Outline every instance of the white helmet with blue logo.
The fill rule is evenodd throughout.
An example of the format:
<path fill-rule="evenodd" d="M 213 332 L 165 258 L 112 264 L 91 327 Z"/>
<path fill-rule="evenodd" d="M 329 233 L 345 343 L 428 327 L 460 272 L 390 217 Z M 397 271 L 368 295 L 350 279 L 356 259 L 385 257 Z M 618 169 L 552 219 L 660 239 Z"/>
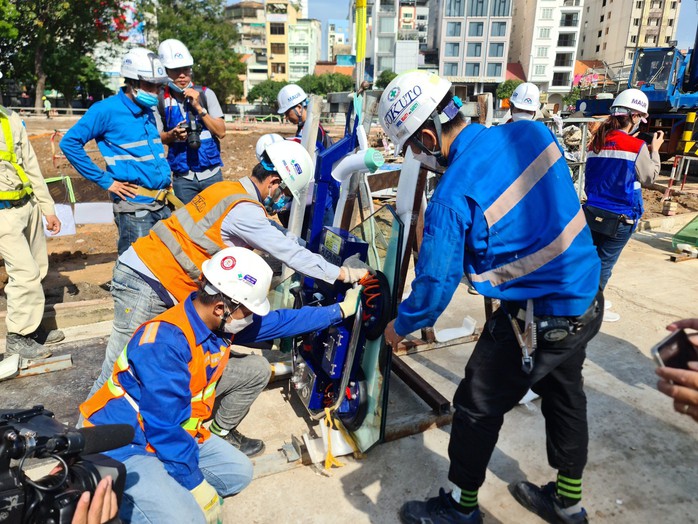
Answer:
<path fill-rule="evenodd" d="M 540 107 L 540 91 L 537 85 L 528 82 L 524 82 L 517 86 L 510 98 L 510 103 L 516 108 L 525 111 L 537 111 Z"/>
<path fill-rule="evenodd" d="M 405 143 L 434 113 L 439 105 L 451 88 L 451 82 L 435 74 L 422 71 L 410 71 L 399 75 L 390 82 L 383 92 L 379 104 L 378 110 L 380 123 L 385 132 L 395 145 L 397 153 L 401 152 Z"/>
<path fill-rule="evenodd" d="M 300 191 L 307 187 L 310 182 L 314 177 L 314 163 L 308 151 L 300 144 L 294 141 L 286 140 L 272 143 L 266 146 L 265 151 L 274 166 L 275 170 L 279 175 L 285 185 L 291 192 L 295 198 L 300 198 Z"/>
<path fill-rule="evenodd" d="M 304 102 L 308 97 L 304 90 L 296 84 L 290 83 L 281 88 L 277 96 L 278 110 L 278 114 L 284 114 L 292 108 Z"/>
<path fill-rule="evenodd" d="M 150 50 L 143 48 L 133 48 L 127 52 L 123 59 L 121 69 L 121 75 L 127 79 L 140 80 L 155 84 L 163 84 L 167 82 L 168 78 L 164 67 L 158 56 Z"/>
<path fill-rule="evenodd" d="M 183 67 L 191 67 L 194 63 L 193 58 L 186 46 L 180 41 L 176 39 L 168 39 L 159 44 L 158 53 L 163 65 L 168 69 L 177 69 Z"/>

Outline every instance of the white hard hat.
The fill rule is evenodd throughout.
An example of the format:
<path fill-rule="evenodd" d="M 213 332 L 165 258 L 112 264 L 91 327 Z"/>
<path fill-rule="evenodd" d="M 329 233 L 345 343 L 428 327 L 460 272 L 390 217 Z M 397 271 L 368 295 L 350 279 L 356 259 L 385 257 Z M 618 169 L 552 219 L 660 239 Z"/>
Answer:
<path fill-rule="evenodd" d="M 255 314 L 262 316 L 266 315 L 270 310 L 270 304 L 267 298 L 273 274 L 272 270 L 262 257 L 251 250 L 239 247 L 229 247 L 218 252 L 210 259 L 203 262 L 202 267 L 202 272 L 209 284 L 204 288 L 207 293 L 214 294 L 219 292 L 225 295 L 235 302 L 243 305 Z"/>
<path fill-rule="evenodd" d="M 263 155 L 266 148 L 269 145 L 276 142 L 280 142 L 284 140 L 284 138 L 278 134 L 274 133 L 270 133 L 261 136 L 258 140 L 256 144 L 256 157 L 259 162 L 263 162 Z"/>
<path fill-rule="evenodd" d="M 166 83 L 168 80 L 164 67 L 156 54 L 144 48 L 133 48 L 127 52 L 123 59 L 121 69 L 121 74 L 124 78 L 144 81 L 156 84 Z"/>
<path fill-rule="evenodd" d="M 611 107 L 611 115 L 619 114 L 640 113 L 644 116 L 648 116 L 648 98 L 645 93 L 638 89 L 630 88 L 620 93 L 615 99 Z"/>
<path fill-rule="evenodd" d="M 279 91 L 277 96 L 277 100 L 279 108 L 278 110 L 278 114 L 284 114 L 293 107 L 301 103 L 307 99 L 307 95 L 303 89 L 296 84 L 288 84 Z"/>
<path fill-rule="evenodd" d="M 397 152 L 401 152 L 405 143 L 419 128 L 426 121 L 430 118 L 451 87 L 451 82 L 435 74 L 422 71 L 411 71 L 399 75 L 390 82 L 383 92 L 379 104 L 378 110 L 380 123 L 384 131 L 395 145 Z"/>
<path fill-rule="evenodd" d="M 176 39 L 168 39 L 160 43 L 158 50 L 159 57 L 165 68 L 170 69 L 192 66 L 194 62 L 193 58 L 185 45 L 180 41 Z"/>
<path fill-rule="evenodd" d="M 297 142 L 284 140 L 280 142 L 274 142 L 265 147 L 265 151 L 273 164 L 276 171 L 295 198 L 300 198 L 300 191 L 306 187 L 314 177 L 314 163 L 306 149 Z"/>
<path fill-rule="evenodd" d="M 534 84 L 526 82 L 517 86 L 510 98 L 510 103 L 518 109 L 526 111 L 537 111 L 540 107 L 540 89 Z"/>

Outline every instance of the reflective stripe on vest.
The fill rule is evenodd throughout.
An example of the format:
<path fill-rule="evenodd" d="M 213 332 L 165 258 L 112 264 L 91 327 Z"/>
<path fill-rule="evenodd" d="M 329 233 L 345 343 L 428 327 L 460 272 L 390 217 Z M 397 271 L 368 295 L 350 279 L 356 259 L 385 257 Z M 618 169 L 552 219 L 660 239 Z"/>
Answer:
<path fill-rule="evenodd" d="M 19 200 L 33 193 L 31 185 L 25 172 L 21 166 L 17 161 L 17 157 L 13 150 L 14 144 L 9 117 L 2 111 L 0 111 L 0 122 L 6 146 L 9 150 L 4 151 L 0 151 L 0 160 L 5 161 L 11 164 L 15 170 L 21 182 L 22 186 L 20 189 L 11 191 L 0 191 L 0 200 Z"/>

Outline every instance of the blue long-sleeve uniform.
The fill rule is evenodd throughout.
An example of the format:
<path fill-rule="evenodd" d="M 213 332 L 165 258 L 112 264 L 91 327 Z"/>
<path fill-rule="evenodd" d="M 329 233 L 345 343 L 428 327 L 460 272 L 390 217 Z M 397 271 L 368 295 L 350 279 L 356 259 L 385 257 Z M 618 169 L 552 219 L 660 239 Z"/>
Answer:
<path fill-rule="evenodd" d="M 399 306 L 395 329 L 400 335 L 434 324 L 446 307 L 465 273 L 478 292 L 487 297 L 524 303 L 533 298 L 536 315 L 580 316 L 591 303 L 599 287 L 600 264 L 562 152 L 553 135 L 542 123 L 520 122 L 488 129 L 478 124 L 470 125 L 460 132 L 450 148 L 448 169 L 442 177 L 426 211 L 423 241 L 410 296 Z"/>
<path fill-rule="evenodd" d="M 148 189 L 163 189 L 171 186 L 171 173 L 152 111 L 143 108 L 127 97 L 122 88 L 117 94 L 93 105 L 81 119 L 66 133 L 60 143 L 60 147 L 66 157 L 80 174 L 106 190 L 116 181 L 133 183 Z M 106 172 L 98 167 L 89 157 L 83 148 L 91 139 L 95 140 L 106 163 Z M 153 198 L 138 196 L 127 200 L 139 203 L 151 203 Z"/>
<path fill-rule="evenodd" d="M 130 445 L 107 452 L 112 458 L 121 461 L 135 455 L 152 455 L 146 448 L 147 442 L 151 444 L 168 473 L 189 491 L 202 482 L 204 478 L 198 466 L 199 449 L 196 440 L 180 426 L 191 417 L 191 399 L 189 363 L 191 359 L 191 350 L 184 334 L 177 326 L 161 321 L 153 343 L 142 343 L 141 337 L 145 328 L 141 327 L 134 334 L 127 347 L 127 353 L 130 370 L 119 374 L 120 385 L 138 405 L 143 420 L 144 428 L 139 425 L 136 411 L 124 397 L 112 400 L 88 419 L 95 425 L 120 423 L 133 425 L 136 436 Z M 254 322 L 234 337 L 235 343 L 239 345 L 320 330 L 340 322 L 342 318 L 338 304 L 325 307 L 306 307 L 296 310 L 282 310 L 272 311 L 264 317 L 254 316 Z M 193 329 L 197 344 L 201 344 L 207 361 L 217 364 L 229 341 L 207 327 L 197 313 L 192 302 L 193 293 L 184 303 L 185 313 Z M 207 368 L 207 377 L 210 381 L 216 366 Z M 228 365 L 235 365 L 233 360 Z"/>

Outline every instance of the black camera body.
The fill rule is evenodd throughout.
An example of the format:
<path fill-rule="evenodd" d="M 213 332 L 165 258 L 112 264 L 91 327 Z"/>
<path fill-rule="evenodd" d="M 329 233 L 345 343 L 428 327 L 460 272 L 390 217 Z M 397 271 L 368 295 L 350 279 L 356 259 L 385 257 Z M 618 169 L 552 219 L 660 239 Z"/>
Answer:
<path fill-rule="evenodd" d="M 199 149 L 201 145 L 201 138 L 200 138 L 202 127 L 196 118 L 196 115 L 191 111 L 187 111 L 188 117 L 188 122 L 179 125 L 187 132 L 187 137 L 186 139 L 188 147 L 195 151 Z"/>
<path fill-rule="evenodd" d="M 126 425 L 107 425 L 79 429 L 69 428 L 55 420 L 53 413 L 39 405 L 27 410 L 0 410 L 0 523 L 41 523 L 58 524 L 71 522 L 78 501 L 83 491 L 94 492 L 101 479 L 110 475 L 113 482 L 113 489 L 120 504 L 125 485 L 126 470 L 123 464 L 97 452 L 118 448 L 129 443 L 133 437 L 133 427 Z M 48 475 L 38 480 L 32 480 L 25 475 L 23 469 L 26 459 L 55 458 L 61 463 L 62 469 L 57 473 Z M 19 462 L 12 466 L 12 460 Z"/>

